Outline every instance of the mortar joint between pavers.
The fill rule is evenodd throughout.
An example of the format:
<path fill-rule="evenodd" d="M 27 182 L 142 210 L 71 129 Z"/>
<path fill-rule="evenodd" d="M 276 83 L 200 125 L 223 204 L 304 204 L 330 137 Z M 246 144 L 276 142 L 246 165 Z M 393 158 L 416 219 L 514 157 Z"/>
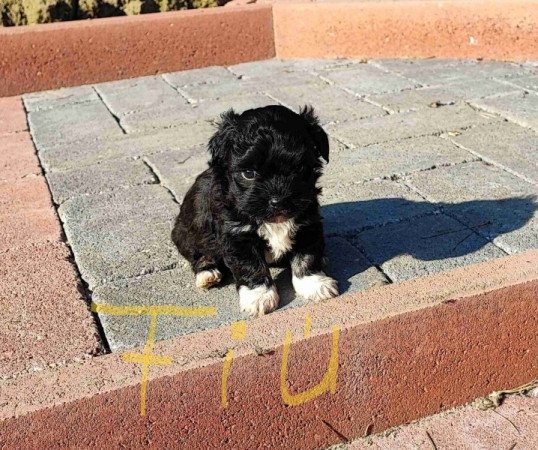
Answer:
<path fill-rule="evenodd" d="M 92 88 L 100 100 L 111 115 L 124 135 L 128 134 L 127 130 L 122 126 L 121 122 L 120 117 L 115 114 L 102 96 L 98 89 L 96 89 L 94 85 Z"/>

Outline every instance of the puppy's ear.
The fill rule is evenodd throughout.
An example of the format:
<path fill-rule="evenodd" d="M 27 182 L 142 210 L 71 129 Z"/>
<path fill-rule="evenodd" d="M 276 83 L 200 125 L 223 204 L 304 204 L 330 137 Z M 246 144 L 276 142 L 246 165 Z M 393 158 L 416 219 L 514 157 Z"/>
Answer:
<path fill-rule="evenodd" d="M 236 134 L 239 115 L 234 112 L 233 109 L 230 109 L 222 114 L 220 122 L 218 124 L 218 129 L 209 141 L 208 148 L 211 156 L 210 165 L 215 166 L 223 165 L 226 161 L 233 147 L 233 136 Z"/>
<path fill-rule="evenodd" d="M 328 164 L 329 160 L 329 143 L 327 135 L 320 125 L 317 117 L 312 107 L 310 106 L 304 106 L 300 112 L 300 116 L 304 119 L 307 124 L 307 128 L 314 141 L 317 157 L 322 157 Z"/>

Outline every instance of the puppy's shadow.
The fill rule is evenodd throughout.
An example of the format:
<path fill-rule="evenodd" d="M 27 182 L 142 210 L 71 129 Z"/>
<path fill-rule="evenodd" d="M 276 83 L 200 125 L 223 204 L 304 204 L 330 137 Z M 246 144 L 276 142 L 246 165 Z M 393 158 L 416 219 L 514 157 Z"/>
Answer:
<path fill-rule="evenodd" d="M 339 281 L 340 293 L 365 289 L 379 280 L 372 271 L 374 266 L 380 267 L 403 255 L 409 256 L 400 268 L 395 265 L 400 280 L 428 274 L 467 264 L 475 260 L 482 260 L 504 255 L 502 251 L 490 244 L 496 239 L 520 229 L 532 219 L 537 209 L 536 196 L 507 198 L 496 200 L 477 200 L 458 203 L 442 203 L 416 202 L 400 198 L 390 198 L 332 204 L 322 207 L 326 239 L 326 252 L 330 260 L 327 272 Z M 505 237 L 512 251 L 524 250 L 520 236 Z M 526 230 L 525 234 L 529 240 L 538 240 L 532 231 Z"/>

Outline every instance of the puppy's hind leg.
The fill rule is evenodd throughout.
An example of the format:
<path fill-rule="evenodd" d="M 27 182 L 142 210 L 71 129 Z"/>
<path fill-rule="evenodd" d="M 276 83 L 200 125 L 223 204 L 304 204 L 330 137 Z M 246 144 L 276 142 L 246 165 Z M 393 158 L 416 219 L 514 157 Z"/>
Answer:
<path fill-rule="evenodd" d="M 220 283 L 223 277 L 222 270 L 222 264 L 218 264 L 212 257 L 200 257 L 193 265 L 193 269 L 196 277 L 196 287 L 204 289 L 208 289 Z"/>

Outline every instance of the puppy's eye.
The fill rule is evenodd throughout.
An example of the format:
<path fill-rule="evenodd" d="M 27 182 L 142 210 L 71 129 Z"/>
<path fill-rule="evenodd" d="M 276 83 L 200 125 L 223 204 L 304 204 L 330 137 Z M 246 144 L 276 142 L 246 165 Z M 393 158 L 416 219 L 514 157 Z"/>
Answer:
<path fill-rule="evenodd" d="M 257 174 L 258 173 L 252 170 L 242 171 L 241 174 L 242 176 L 245 180 L 252 181 L 256 178 Z"/>

